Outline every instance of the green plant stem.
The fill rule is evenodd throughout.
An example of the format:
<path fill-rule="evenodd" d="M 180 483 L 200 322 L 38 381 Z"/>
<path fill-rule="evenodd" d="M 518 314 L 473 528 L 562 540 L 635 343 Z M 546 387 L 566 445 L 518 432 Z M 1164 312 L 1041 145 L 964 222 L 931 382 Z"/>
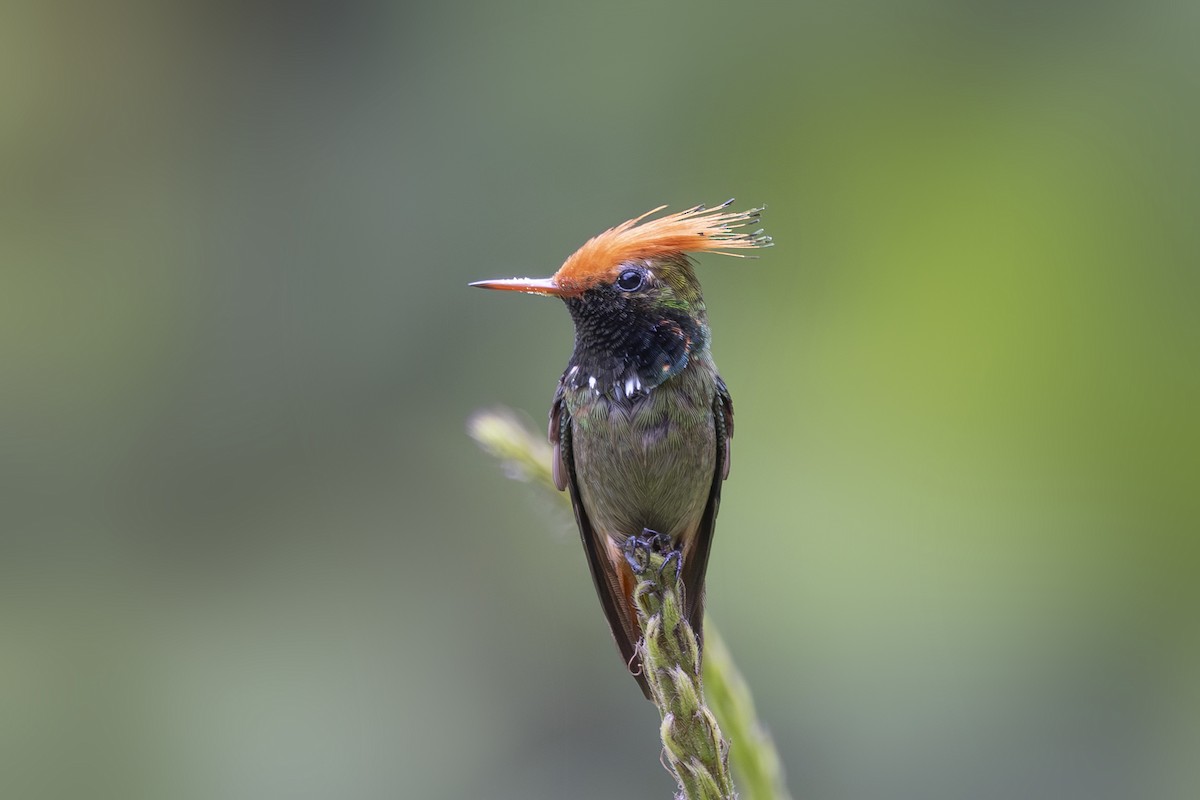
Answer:
<path fill-rule="evenodd" d="M 643 638 L 639 646 L 642 657 L 642 667 L 661 718 L 660 734 L 668 767 L 678 782 L 681 797 L 691 800 L 737 800 L 728 767 L 729 744 L 722 736 L 716 718 L 705 702 L 701 671 L 701 653 L 695 633 L 682 612 L 683 605 L 676 572 L 678 552 L 669 560 L 661 553 L 655 552 L 642 540 L 630 539 L 625 547 L 629 558 L 637 564 L 639 581 L 633 593 Z"/>
<path fill-rule="evenodd" d="M 644 637 L 643 646 L 644 665 L 654 695 L 656 682 L 663 688 L 664 702 L 655 701 L 664 720 L 660 731 L 669 761 L 677 757 L 680 766 L 673 768 L 687 800 L 734 797 L 725 766 L 726 754 L 746 793 L 745 800 L 789 800 L 779 755 L 764 725 L 758 720 L 748 687 L 711 619 L 706 619 L 702 683 L 692 666 L 699 662 L 694 633 L 681 614 L 678 595 L 669 579 L 673 569 L 661 570 L 662 556 L 654 553 L 650 558 L 660 569 L 643 569 L 635 595 Z M 541 485 L 569 505 L 567 494 L 555 491 L 550 468 L 551 451 L 544 438 L 506 409 L 480 412 L 469 421 L 469 432 L 482 448 L 500 460 L 509 476 Z M 730 740 L 727 747 L 721 739 L 721 726 Z M 709 794 L 686 794 L 690 787 Z M 705 683 L 712 712 L 705 704 Z M 714 755 L 721 765 L 713 767 Z"/>

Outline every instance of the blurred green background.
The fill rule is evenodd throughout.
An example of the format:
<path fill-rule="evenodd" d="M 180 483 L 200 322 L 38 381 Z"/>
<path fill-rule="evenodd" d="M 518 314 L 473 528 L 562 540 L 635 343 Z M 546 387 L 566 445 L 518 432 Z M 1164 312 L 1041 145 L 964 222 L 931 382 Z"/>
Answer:
<path fill-rule="evenodd" d="M 465 435 L 465 420 L 478 407 L 512 405 L 540 427 L 571 345 L 570 321 L 558 302 L 467 290 L 470 279 L 548 274 L 589 235 L 659 204 L 762 203 L 777 246 L 759 260 L 701 259 L 717 359 L 736 399 L 737 437 L 709 579 L 709 610 L 728 638 L 783 753 L 794 795 L 804 799 L 1194 798 L 1200 794 L 1200 421 L 1200 233 L 1200 6 L 1194 3 L 866 2 L 850 3 L 196 3 L 7 3 L 0 29 L 0 796 L 16 798 L 668 798 L 673 786 L 657 762 L 656 715 L 624 673 L 601 618 L 572 523 L 555 500 L 505 478 Z"/>

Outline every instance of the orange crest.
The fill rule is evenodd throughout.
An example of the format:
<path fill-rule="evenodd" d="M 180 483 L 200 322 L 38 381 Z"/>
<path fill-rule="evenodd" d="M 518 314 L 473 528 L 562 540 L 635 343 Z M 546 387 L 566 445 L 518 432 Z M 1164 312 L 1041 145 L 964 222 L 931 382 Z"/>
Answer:
<path fill-rule="evenodd" d="M 713 209 L 706 209 L 703 205 L 646 222 L 641 221 L 667 207 L 661 206 L 593 237 L 567 259 L 553 277 L 554 284 L 571 293 L 579 293 L 605 280 L 614 280 L 622 265 L 634 259 L 644 259 L 695 252 L 712 252 L 741 257 L 746 254 L 727 251 L 768 247 L 773 243 L 760 229 L 750 233 L 739 232 L 739 228 L 758 223 L 761 208 L 740 212 L 726 212 L 731 200 Z"/>

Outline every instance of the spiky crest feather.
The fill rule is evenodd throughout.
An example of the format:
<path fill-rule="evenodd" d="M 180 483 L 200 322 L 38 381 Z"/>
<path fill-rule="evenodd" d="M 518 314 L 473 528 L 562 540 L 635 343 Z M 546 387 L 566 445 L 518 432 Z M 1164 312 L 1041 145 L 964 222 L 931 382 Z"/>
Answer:
<path fill-rule="evenodd" d="M 615 280 L 623 264 L 635 259 L 647 259 L 694 252 L 711 252 L 740 257 L 747 254 L 726 251 L 770 247 L 773 241 L 761 229 L 748 233 L 736 230 L 758 222 L 762 207 L 742 212 L 725 212 L 732 199 L 715 208 L 707 209 L 702 205 L 680 212 L 644 222 L 645 218 L 666 208 L 661 206 L 620 224 L 590 239 L 566 260 L 552 279 L 561 289 L 573 293 L 581 293 L 601 282 Z"/>

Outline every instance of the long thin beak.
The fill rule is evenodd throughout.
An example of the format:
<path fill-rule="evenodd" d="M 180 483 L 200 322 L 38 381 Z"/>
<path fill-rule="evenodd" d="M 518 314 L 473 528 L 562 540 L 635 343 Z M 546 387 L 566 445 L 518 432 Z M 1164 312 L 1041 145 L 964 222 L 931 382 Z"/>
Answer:
<path fill-rule="evenodd" d="M 563 296 L 568 293 L 551 278 L 538 279 L 522 278 L 512 278 L 480 281 L 471 283 L 468 286 L 498 290 L 515 291 L 534 294 Z"/>

